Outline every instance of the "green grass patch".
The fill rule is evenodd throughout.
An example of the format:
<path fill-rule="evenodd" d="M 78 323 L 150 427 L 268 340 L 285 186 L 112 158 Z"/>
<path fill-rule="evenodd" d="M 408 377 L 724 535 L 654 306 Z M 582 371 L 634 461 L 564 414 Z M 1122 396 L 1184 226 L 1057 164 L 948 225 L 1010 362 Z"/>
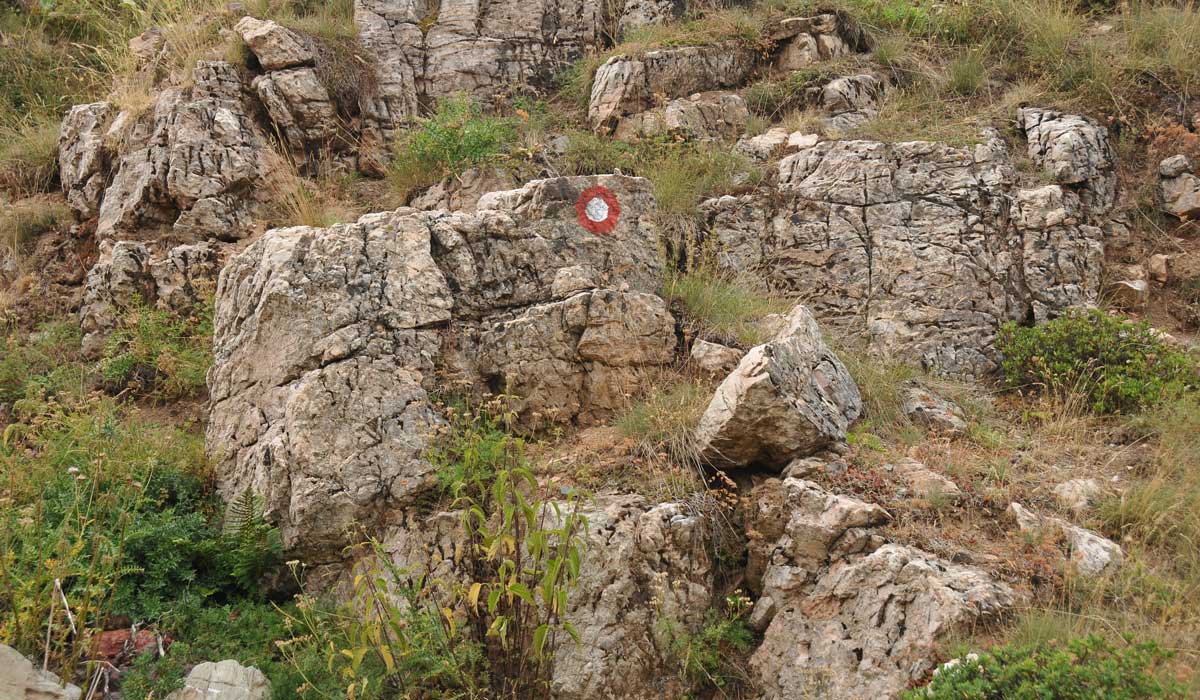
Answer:
<path fill-rule="evenodd" d="M 789 301 L 762 290 L 758 290 L 731 277 L 701 269 L 687 272 L 670 274 L 664 283 L 663 294 L 665 299 L 682 307 L 685 317 L 700 335 L 711 337 L 721 342 L 745 346 L 757 345 L 769 339 L 769 333 L 761 322 L 767 315 L 787 312 L 793 307 Z"/>

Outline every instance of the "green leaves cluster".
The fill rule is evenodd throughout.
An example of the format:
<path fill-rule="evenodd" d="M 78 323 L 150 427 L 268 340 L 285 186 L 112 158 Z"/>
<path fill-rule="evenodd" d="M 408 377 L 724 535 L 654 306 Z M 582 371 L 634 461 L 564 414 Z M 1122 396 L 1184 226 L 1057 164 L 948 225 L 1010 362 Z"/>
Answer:
<path fill-rule="evenodd" d="M 1022 327 L 1012 323 L 1002 327 L 995 345 L 1003 357 L 1000 366 L 1002 378 L 1009 388 L 1036 388 L 1061 397 L 1081 396 L 1091 412 L 1103 414 L 1135 411 L 1196 386 L 1199 378 L 1195 359 L 1167 345 L 1147 323 L 1136 323 L 1095 310 L 1069 312 L 1054 320 L 1032 327 Z"/>
<path fill-rule="evenodd" d="M 211 364 L 212 311 L 211 304 L 205 304 L 194 317 L 181 317 L 165 311 L 142 307 L 128 310 L 117 328 L 109 337 L 100 370 L 107 388 L 114 393 L 130 387 L 140 394 L 150 394 L 162 399 L 177 399 L 199 395 L 205 390 L 206 374 Z"/>
<path fill-rule="evenodd" d="M 928 687 L 910 691 L 904 695 L 905 700 L 1096 700 L 1182 700 L 1185 696 L 1181 686 L 1154 673 L 1170 655 L 1152 643 L 1133 645 L 1117 648 L 1098 636 L 1070 641 L 1066 646 L 1052 645 L 1024 646 L 1007 645 L 940 671 Z"/>

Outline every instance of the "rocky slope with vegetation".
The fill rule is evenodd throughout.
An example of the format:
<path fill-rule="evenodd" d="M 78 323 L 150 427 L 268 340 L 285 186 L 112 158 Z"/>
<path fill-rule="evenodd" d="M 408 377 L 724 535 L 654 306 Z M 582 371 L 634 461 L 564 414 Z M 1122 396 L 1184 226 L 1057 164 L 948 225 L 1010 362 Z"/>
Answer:
<path fill-rule="evenodd" d="M 7 0 L 0 13 L 0 697 L 116 700 L 830 698 L 1191 698 L 1200 691 L 1200 349 L 1200 9 L 1179 0 L 1126 4 L 1057 0 L 610 1 L 457 3 L 403 0 Z"/>

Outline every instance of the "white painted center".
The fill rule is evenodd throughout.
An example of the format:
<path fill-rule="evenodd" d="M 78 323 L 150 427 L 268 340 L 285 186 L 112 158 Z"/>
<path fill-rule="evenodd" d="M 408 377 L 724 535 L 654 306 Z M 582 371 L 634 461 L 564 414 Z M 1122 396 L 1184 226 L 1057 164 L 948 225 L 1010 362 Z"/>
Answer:
<path fill-rule="evenodd" d="M 596 224 L 606 220 L 609 215 L 609 205 L 600 197 L 592 197 L 585 206 L 585 214 L 588 219 Z"/>

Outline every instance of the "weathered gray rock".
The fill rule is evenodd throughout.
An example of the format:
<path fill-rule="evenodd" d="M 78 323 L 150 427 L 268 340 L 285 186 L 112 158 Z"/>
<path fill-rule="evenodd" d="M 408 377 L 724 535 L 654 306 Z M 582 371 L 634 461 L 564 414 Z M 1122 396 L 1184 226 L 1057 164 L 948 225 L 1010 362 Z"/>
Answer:
<path fill-rule="evenodd" d="M 271 696 L 271 685 L 265 675 L 255 667 L 246 667 L 233 660 L 225 660 L 218 662 L 206 662 L 196 665 L 184 680 L 184 686 L 168 695 L 166 700 L 268 700 Z"/>
<path fill-rule="evenodd" d="M 299 67 L 276 71 L 255 77 L 251 87 L 256 91 L 268 114 L 294 153 L 303 154 L 318 150 L 333 139 L 337 129 L 337 113 L 327 89 L 318 78 L 316 70 L 311 67 Z"/>
<path fill-rule="evenodd" d="M 939 396 L 922 387 L 912 386 L 903 391 L 901 405 L 901 412 L 913 421 L 926 426 L 935 431 L 950 434 L 964 432 L 967 426 L 962 409 L 958 405 Z"/>
<path fill-rule="evenodd" d="M 377 92 L 366 101 L 364 112 L 368 140 L 380 147 L 391 141 L 395 129 L 411 123 L 423 105 L 460 93 L 486 103 L 499 92 L 548 87 L 556 73 L 597 43 L 602 19 L 599 4 L 580 0 L 534 3 L 506 0 L 484 5 L 466 0 L 435 3 L 424 0 L 355 0 L 355 22 L 361 43 L 372 56 L 377 72 Z"/>
<path fill-rule="evenodd" d="M 699 339 L 693 343 L 690 355 L 691 360 L 697 367 L 706 372 L 716 375 L 727 374 L 735 369 L 745 353 L 737 349 Z"/>
<path fill-rule="evenodd" d="M 1182 155 L 1177 155 L 1162 161 L 1159 168 L 1158 193 L 1163 211 L 1181 219 L 1190 219 L 1200 217 L 1200 178 L 1195 173 L 1195 168 L 1190 159 Z"/>
<path fill-rule="evenodd" d="M 194 86 L 185 91 L 173 88 L 164 89 L 148 112 L 138 117 L 123 112 L 104 125 L 105 106 L 87 105 L 73 109 L 60 144 L 60 165 L 68 175 L 64 183 L 69 201 L 82 218 L 97 217 L 96 235 L 99 240 L 155 240 L 179 221 L 179 237 L 188 240 L 207 236 L 231 241 L 249 234 L 242 213 L 253 209 L 266 194 L 261 185 L 269 170 L 263 165 L 268 149 L 244 102 L 241 78 L 236 68 L 221 61 L 202 61 L 196 65 Z M 102 143 L 120 144 L 118 152 L 107 153 Z M 202 209 L 204 216 L 187 217 L 192 209 Z M 95 194 L 103 186 L 103 195 Z"/>
<path fill-rule="evenodd" d="M 1060 518 L 1039 515 L 1014 502 L 1010 504 L 1008 511 L 1022 532 L 1039 532 L 1058 530 L 1068 546 L 1071 561 L 1077 572 L 1085 576 L 1094 577 L 1112 573 L 1123 564 L 1123 551 L 1120 546 L 1092 531 L 1070 523 Z"/>
<path fill-rule="evenodd" d="M 739 139 L 735 146 L 736 151 L 756 161 L 765 162 L 780 154 L 788 142 L 789 134 L 784 128 L 770 128 L 765 132 L 756 136 Z"/>
<path fill-rule="evenodd" d="M 1108 140 L 1107 129 L 1084 117 L 1038 108 L 1028 107 L 1018 110 L 1017 120 L 1027 140 L 1029 157 L 1050 177 L 1059 184 L 1078 186 L 1086 204 L 1098 211 L 1106 211 L 1114 205 L 1116 195 L 1115 154 Z"/>
<path fill-rule="evenodd" d="M 641 138 L 672 134 L 696 140 L 719 138 L 730 138 L 744 133 L 749 117 L 749 112 L 743 99 L 736 94 L 721 92 L 696 93 L 689 97 L 672 100 L 663 107 L 636 114 L 621 120 L 617 127 L 615 137 L 622 139 Z"/>
<path fill-rule="evenodd" d="M 679 18 L 684 12 L 686 4 L 683 0 L 623 0 L 617 23 L 617 37 L 626 37 L 634 30 L 646 27 L 664 24 Z"/>
<path fill-rule="evenodd" d="M 580 644 L 560 635 L 551 685 L 554 700 L 587 700 L 604 697 L 656 700 L 663 697 L 679 697 L 687 691 L 676 674 L 661 672 L 674 658 L 662 623 L 670 622 L 678 631 L 697 628 L 713 600 L 713 566 L 710 556 L 714 524 L 684 503 L 653 503 L 638 495 L 603 495 L 589 501 L 580 511 L 589 521 L 577 585 L 570 593 L 565 618 L 579 630 Z M 458 580 L 464 574 L 456 568 L 454 553 L 461 545 L 461 513 L 438 513 L 424 517 L 408 512 L 404 523 L 382 536 L 383 549 L 396 567 L 414 577 L 424 575 L 446 581 Z"/>
<path fill-rule="evenodd" d="M 182 245 L 172 248 L 161 256 L 154 256 L 144 244 L 132 240 L 102 243 L 100 257 L 87 275 L 80 311 L 83 352 L 88 355 L 98 354 L 110 333 L 116 328 L 123 314 L 132 308 L 143 306 L 181 312 L 190 311 L 214 290 L 219 268 L 219 251 L 211 244 Z"/>
<path fill-rule="evenodd" d="M 962 496 L 962 491 L 954 482 L 945 476 L 934 471 L 921 462 L 910 458 L 905 458 L 885 467 L 895 473 L 902 478 L 917 497 L 928 499 L 940 498 L 956 500 Z"/>
<path fill-rule="evenodd" d="M 264 70 L 273 71 L 313 64 L 316 57 L 308 43 L 303 37 L 271 20 L 261 20 L 247 16 L 238 21 L 234 29 L 253 53 Z"/>
<path fill-rule="evenodd" d="M 101 351 L 108 336 L 116 327 L 123 312 L 137 305 L 152 303 L 155 297 L 155 282 L 150 270 L 150 255 L 145 246 L 136 242 L 120 241 L 102 248 L 100 257 L 87 275 L 80 313 L 83 352 L 90 357 L 96 355 Z"/>
<path fill-rule="evenodd" d="M 738 86 L 746 80 L 755 66 L 755 55 L 750 51 L 733 43 L 710 46 L 657 50 L 638 56 L 615 55 L 599 67 L 595 75 L 589 102 L 588 116 L 594 128 L 613 130 L 624 117 L 646 111 L 653 107 L 657 96 L 672 98 L 683 97 L 695 93 Z"/>
<path fill-rule="evenodd" d="M 867 73 L 837 78 L 820 88 L 818 103 L 821 109 L 829 115 L 822 120 L 827 128 L 839 132 L 845 132 L 857 127 L 878 116 L 879 108 L 884 96 L 885 82 Z"/>
<path fill-rule="evenodd" d="M 703 458 L 711 462 L 739 466 L 755 464 L 779 470 L 794 458 L 811 454 L 833 443 L 844 440 L 846 428 L 861 412 L 861 401 L 857 387 L 840 360 L 825 344 L 809 310 L 800 304 L 790 312 L 787 327 L 770 342 L 751 349 L 741 361 L 736 369 L 720 386 L 696 429 L 695 438 Z"/>
<path fill-rule="evenodd" d="M 1078 515 L 1091 506 L 1105 492 L 1105 488 L 1098 480 L 1090 478 L 1083 478 L 1079 479 L 1072 479 L 1056 485 L 1052 491 L 1057 501 L 1065 508 Z"/>
<path fill-rule="evenodd" d="M 778 193 L 720 197 L 700 205 L 706 220 L 698 244 L 713 252 L 719 268 L 760 277 L 773 289 L 804 294 L 821 322 L 844 331 L 864 335 L 875 352 L 912 358 L 936 372 L 984 376 L 996 366 L 991 343 L 1000 324 L 1029 316 L 1042 320 L 1069 306 L 1095 303 L 1103 259 L 1102 228 L 1093 223 L 1097 210 L 1084 204 L 1072 185 L 1020 190 L 1004 144 L 994 132 L 984 144 L 962 149 L 929 142 L 823 141 L 779 161 Z M 1099 181 L 1111 176 L 1111 171 L 1101 171 Z"/>
<path fill-rule="evenodd" d="M 508 190 L 518 185 L 511 174 L 500 168 L 482 167 L 469 169 L 459 176 L 447 177 L 413 199 L 408 204 L 414 208 L 428 210 L 441 209 L 452 211 L 473 212 L 480 197 L 490 192 Z"/>
<path fill-rule="evenodd" d="M 105 146 L 105 135 L 113 116 L 113 110 L 107 101 L 73 106 L 64 119 L 60 128 L 58 161 L 60 180 L 69 205 L 85 220 L 97 215 L 104 190 L 107 186 L 108 152 Z"/>
<path fill-rule="evenodd" d="M 866 555 L 850 556 L 833 563 L 808 590 L 781 605 L 749 663 L 764 700 L 806 697 L 852 700 L 867 697 L 892 698 L 933 670 L 939 640 L 969 629 L 976 621 L 999 614 L 1015 602 L 1012 591 L 977 569 L 948 563 L 907 546 L 889 543 Z"/>
<path fill-rule="evenodd" d="M 229 500 L 248 487 L 264 496 L 268 518 L 279 525 L 287 549 L 318 561 L 336 560 L 348 526 L 372 523 L 381 511 L 410 503 L 430 485 L 431 466 L 422 458 L 432 427 L 439 423 L 427 397 L 439 369 L 438 385 L 521 393 L 520 416 L 530 426 L 604 414 L 639 379 L 642 368 L 673 359 L 674 323 L 661 300 L 652 295 L 662 277 L 652 196 L 645 179 L 603 176 L 535 181 L 519 189 L 484 195 L 475 214 L 407 210 L 363 216 L 357 223 L 318 229 L 301 227 L 271 231 L 228 263 L 217 287 L 208 447 L 216 462 L 221 494 Z M 623 204 L 614 231 L 598 236 L 577 223 L 574 203 L 584 188 L 606 185 Z M 595 290 L 564 293 L 561 272 L 573 276 L 584 268 Z"/>
<path fill-rule="evenodd" d="M 73 684 L 65 684 L 54 674 L 35 669 L 32 663 L 12 647 L 0 643 L 0 698 L 7 700 L 79 700 L 82 694 L 81 689 Z"/>
<path fill-rule="evenodd" d="M 773 63 L 776 69 L 782 71 L 799 70 L 819 62 L 834 60 L 861 48 L 861 38 L 858 32 L 846 25 L 841 15 L 828 13 L 809 17 L 790 18 L 783 20 L 770 30 L 771 37 L 781 44 Z"/>

